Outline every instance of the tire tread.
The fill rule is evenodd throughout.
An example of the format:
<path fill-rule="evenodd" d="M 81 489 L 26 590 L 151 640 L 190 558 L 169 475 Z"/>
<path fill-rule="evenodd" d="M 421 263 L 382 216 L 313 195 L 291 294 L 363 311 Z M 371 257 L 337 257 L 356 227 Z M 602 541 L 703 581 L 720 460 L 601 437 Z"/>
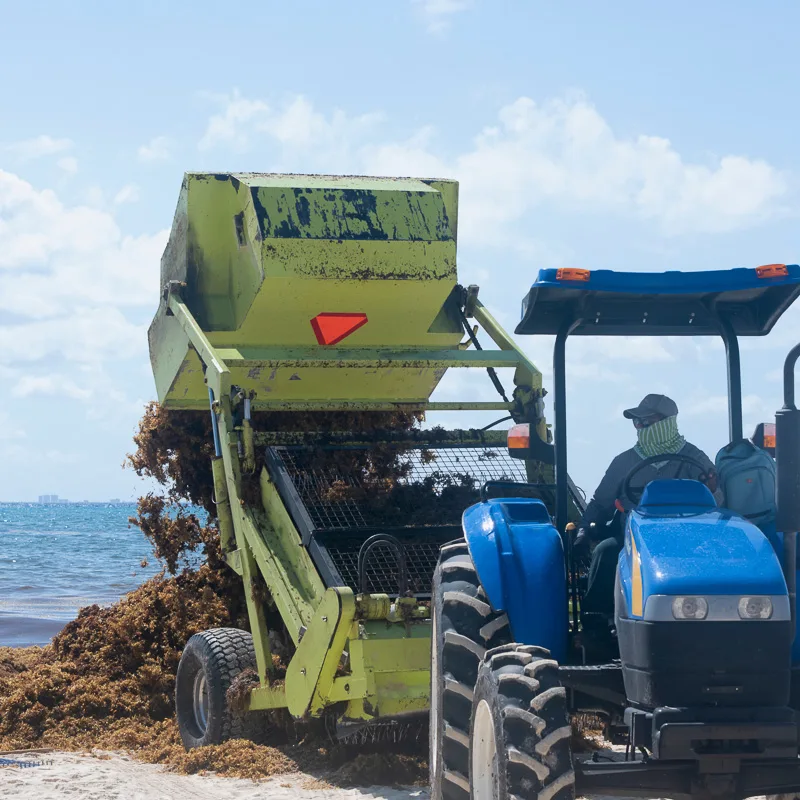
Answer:
<path fill-rule="evenodd" d="M 438 739 L 441 752 L 438 759 L 438 771 L 434 767 L 435 760 L 431 752 L 431 800 L 469 800 L 469 727 L 474 687 L 480 666 L 487 651 L 510 641 L 510 628 L 507 615 L 493 610 L 481 585 L 466 542 L 462 539 L 445 545 L 441 549 L 433 583 L 433 611 L 442 622 L 438 633 L 441 643 L 433 642 L 432 647 L 441 646 L 438 658 L 440 675 L 431 675 L 431 680 L 441 680 L 441 715 L 437 718 L 441 728 Z M 431 749 L 434 745 L 433 726 L 437 722 L 432 714 Z"/>
<path fill-rule="evenodd" d="M 571 731 L 564 689 L 560 685 L 557 662 L 553 661 L 549 652 L 538 647 L 513 646 L 489 651 L 482 665 L 474 694 L 473 710 L 484 700 L 491 707 L 495 727 L 503 798 L 525 800 L 575 800 L 575 778 L 571 747 Z M 515 654 L 526 655 L 527 659 L 515 658 Z"/>
<path fill-rule="evenodd" d="M 185 732 L 181 724 L 182 714 L 187 713 L 180 700 L 182 673 L 180 665 L 176 682 L 176 701 L 179 725 L 184 743 L 187 748 L 204 744 L 218 744 L 230 739 L 247 739 L 258 740 L 263 732 L 266 718 L 264 712 L 243 712 L 230 709 L 227 699 L 227 692 L 235 678 L 246 669 L 256 669 L 256 658 L 251 634 L 244 630 L 220 627 L 206 630 L 193 635 L 187 643 L 181 662 L 189 654 L 202 663 L 206 660 L 208 670 L 213 677 L 213 692 L 221 696 L 222 711 L 218 730 L 213 733 L 208 731 L 197 740 L 189 730 Z"/>

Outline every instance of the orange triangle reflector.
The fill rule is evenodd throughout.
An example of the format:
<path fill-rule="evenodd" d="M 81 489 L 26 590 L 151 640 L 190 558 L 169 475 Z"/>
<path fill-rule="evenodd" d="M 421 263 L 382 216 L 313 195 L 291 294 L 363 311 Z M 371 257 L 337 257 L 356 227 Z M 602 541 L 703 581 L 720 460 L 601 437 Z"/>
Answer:
<path fill-rule="evenodd" d="M 343 313 L 328 312 L 319 314 L 310 321 L 319 345 L 332 345 L 339 342 L 367 323 L 367 315 L 363 313 Z"/>

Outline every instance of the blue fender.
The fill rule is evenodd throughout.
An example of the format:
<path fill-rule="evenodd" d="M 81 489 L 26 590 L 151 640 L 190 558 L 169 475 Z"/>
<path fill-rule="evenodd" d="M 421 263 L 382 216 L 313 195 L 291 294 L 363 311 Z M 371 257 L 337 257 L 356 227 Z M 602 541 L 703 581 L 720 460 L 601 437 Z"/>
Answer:
<path fill-rule="evenodd" d="M 562 540 L 552 523 L 546 507 L 540 500 L 517 498 L 498 498 L 472 505 L 463 514 L 462 525 L 471 556 L 481 584 L 494 611 L 507 613 L 513 637 L 516 642 L 548 648 L 555 660 L 563 661 L 567 652 L 568 610 L 565 561 Z"/>

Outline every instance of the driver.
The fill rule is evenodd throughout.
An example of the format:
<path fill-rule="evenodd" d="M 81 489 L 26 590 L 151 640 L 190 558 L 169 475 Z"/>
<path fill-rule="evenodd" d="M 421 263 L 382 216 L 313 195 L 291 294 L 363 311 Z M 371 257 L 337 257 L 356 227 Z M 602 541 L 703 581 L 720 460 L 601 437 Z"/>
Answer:
<path fill-rule="evenodd" d="M 632 420 L 637 433 L 637 444 L 613 459 L 584 513 L 574 544 L 576 558 L 586 553 L 590 541 L 599 542 L 592 555 L 587 588 L 582 605 L 583 611 L 613 614 L 616 567 L 622 543 L 606 526 L 619 504 L 626 513 L 631 505 L 620 497 L 624 481 L 629 472 L 642 460 L 654 456 L 680 453 L 706 466 L 703 472 L 691 464 L 674 461 L 651 464 L 642 468 L 636 481 L 637 485 L 643 487 L 652 480 L 670 478 L 698 479 L 705 483 L 713 493 L 716 489 L 716 477 L 713 464 L 705 453 L 687 441 L 680 435 L 677 424 L 678 407 L 673 400 L 661 394 L 648 394 L 637 407 L 625 410 L 624 417 Z"/>

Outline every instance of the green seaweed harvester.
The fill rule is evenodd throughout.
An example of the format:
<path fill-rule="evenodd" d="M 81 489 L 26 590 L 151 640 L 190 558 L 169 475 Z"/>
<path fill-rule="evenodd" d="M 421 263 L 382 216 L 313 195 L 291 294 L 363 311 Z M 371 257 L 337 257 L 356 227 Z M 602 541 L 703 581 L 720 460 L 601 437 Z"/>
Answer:
<path fill-rule="evenodd" d="M 530 438 L 548 452 L 541 375 L 479 301 L 477 288 L 459 286 L 456 267 L 458 185 L 455 181 L 297 175 L 192 173 L 185 175 L 171 234 L 161 265 L 161 301 L 148 335 L 159 402 L 169 409 L 211 412 L 215 451 L 213 470 L 221 543 L 228 564 L 245 582 L 251 631 L 219 629 L 198 633 L 187 644 L 176 681 L 177 714 L 184 743 L 189 748 L 255 732 L 267 709 L 286 708 L 295 718 L 330 717 L 342 737 L 368 735 L 428 718 L 431 663 L 431 581 L 442 544 L 461 538 L 461 513 L 466 505 L 509 481 L 538 483 L 540 495 L 552 501 L 552 471 L 531 447 L 523 459 L 510 458 L 505 431 L 421 429 L 309 430 L 307 413 L 303 429 L 257 429 L 258 412 L 357 412 L 365 420 L 371 412 L 447 410 L 495 410 L 538 433 Z M 469 497 L 451 513 L 380 515 L 357 494 L 338 496 L 335 487 L 363 488 L 364 470 L 335 468 L 337 451 L 359 452 L 365 465 L 374 448 L 397 448 L 405 465 L 400 483 L 424 488 L 442 499 L 455 490 Z M 513 368 L 513 390 L 495 402 L 431 402 L 429 398 L 448 368 L 486 369 L 502 394 L 495 368 Z M 248 667 L 259 674 L 244 713 L 229 706 L 226 693 L 232 681 Z M 271 648 L 280 639 L 291 657 L 283 680 L 276 679 Z M 257 501 L 243 491 L 244 480 L 257 487 Z M 269 630 L 277 610 L 283 630 Z M 271 600 L 254 590 L 264 582 Z M 485 383 L 484 371 L 469 386 Z"/>

